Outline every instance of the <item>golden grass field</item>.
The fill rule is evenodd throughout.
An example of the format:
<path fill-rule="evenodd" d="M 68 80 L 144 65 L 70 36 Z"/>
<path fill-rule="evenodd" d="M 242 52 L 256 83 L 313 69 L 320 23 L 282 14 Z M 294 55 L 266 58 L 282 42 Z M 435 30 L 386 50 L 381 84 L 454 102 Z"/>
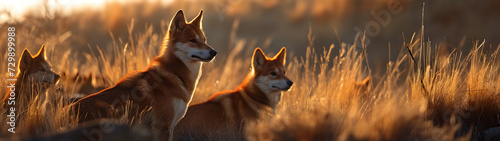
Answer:
<path fill-rule="evenodd" d="M 287 75 L 295 84 L 289 91 L 283 93 L 282 99 L 274 115 L 264 115 L 257 121 L 250 123 L 243 134 L 220 130 L 206 140 L 233 140 L 243 138 L 250 140 L 494 140 L 500 138 L 500 61 L 498 54 L 500 50 L 499 40 L 467 39 L 460 34 L 456 43 L 454 39 L 440 41 L 439 31 L 421 29 L 428 26 L 421 23 L 422 3 L 414 1 L 402 3 L 406 5 L 416 5 L 415 16 L 405 18 L 412 19 L 413 31 L 403 31 L 386 27 L 391 31 L 397 31 L 395 35 L 380 34 L 381 38 L 392 38 L 391 43 L 372 40 L 370 44 L 366 44 L 366 35 L 346 34 L 338 35 L 336 30 L 325 31 L 326 27 L 317 25 L 327 19 L 348 19 L 353 7 L 366 9 L 382 7 L 387 1 L 379 1 L 359 6 L 344 0 L 326 0 L 324 4 L 336 5 L 335 10 L 330 11 L 320 3 L 303 1 L 256 0 L 249 2 L 230 3 L 226 1 L 223 18 L 214 10 L 210 1 L 188 2 L 176 1 L 165 7 L 154 3 L 108 4 L 103 11 L 81 11 L 65 15 L 57 12 L 43 16 L 33 13 L 25 15 L 25 21 L 14 21 L 0 25 L 0 58 L 7 60 L 7 27 L 16 26 L 16 51 L 19 55 L 25 47 L 33 53 L 38 51 L 42 44 L 46 44 L 47 58 L 55 72 L 70 74 L 90 74 L 101 76 L 104 80 L 101 86 L 110 87 L 128 72 L 145 69 L 153 57 L 157 56 L 170 19 L 178 9 L 183 8 L 189 20 L 203 7 L 206 13 L 203 24 L 208 41 L 219 53 L 213 62 L 203 64 L 203 73 L 191 103 L 202 102 L 218 91 L 235 89 L 250 70 L 250 61 L 253 50 L 261 46 L 266 54 L 273 55 L 283 46 L 287 47 Z M 50 135 L 70 133 L 75 136 L 82 136 L 82 132 L 76 129 L 78 122 L 71 111 L 61 110 L 69 103 L 65 100 L 74 95 L 72 90 L 58 91 L 74 84 L 62 78 L 57 85 L 49 89 L 45 98 L 53 100 L 54 106 L 47 108 L 42 106 L 43 101 L 29 102 L 30 108 L 19 114 L 21 126 L 16 128 L 16 134 L 7 133 L 6 116 L 0 116 L 0 140 L 23 139 L 32 137 L 50 139 Z M 131 133 L 132 137 L 116 135 L 106 139 L 127 140 L 140 139 L 149 135 L 142 126 L 135 126 L 129 130 L 123 117 L 117 120 L 116 132 Z M 369 76 L 370 80 L 368 87 L 358 84 Z M 6 63 L 0 63 L 0 73 L 6 74 Z M 483 32 L 494 37 L 484 37 L 489 39 L 498 37 L 492 30 Z M 289 14 L 283 18 L 273 12 L 282 11 Z M 7 78 L 4 74 L 0 79 L 3 86 Z M 425 16 L 432 17 L 432 4 L 430 10 Z M 324 37 L 326 31 L 335 36 Z M 405 21 L 394 18 L 396 24 Z M 296 34 L 295 27 L 304 34 Z M 0 87 L 1 92 L 7 92 L 5 87 Z"/>

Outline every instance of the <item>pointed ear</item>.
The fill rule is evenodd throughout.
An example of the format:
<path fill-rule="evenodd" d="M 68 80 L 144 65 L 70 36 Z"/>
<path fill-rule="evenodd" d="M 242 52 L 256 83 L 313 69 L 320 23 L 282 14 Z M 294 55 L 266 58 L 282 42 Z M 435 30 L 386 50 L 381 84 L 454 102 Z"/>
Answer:
<path fill-rule="evenodd" d="M 29 65 L 33 61 L 33 57 L 32 57 L 30 52 L 26 49 L 25 48 L 21 56 L 21 58 L 19 64 L 19 70 L 22 71 L 27 70 L 27 69 Z"/>
<path fill-rule="evenodd" d="M 264 64 L 266 60 L 266 57 L 260 48 L 256 48 L 253 55 L 252 60 L 252 68 L 256 69 L 260 69 Z"/>
<path fill-rule="evenodd" d="M 42 45 L 42 46 L 36 56 L 32 58 L 39 57 L 41 57 L 45 59 L 46 58 L 45 55 L 45 48 L 44 50 L 45 46 L 46 45 Z"/>
<path fill-rule="evenodd" d="M 355 83 L 355 87 L 357 91 L 361 92 L 365 93 L 363 92 L 368 92 L 370 91 L 370 87 L 369 87 L 371 79 L 369 78 L 371 77 L 369 77 L 365 78 L 362 82 L 359 82 L 359 81 Z"/>
<path fill-rule="evenodd" d="M 202 27 L 202 22 L 203 14 L 203 10 L 200 10 L 199 14 L 190 22 L 190 24 L 197 25 L 197 26 Z"/>
<path fill-rule="evenodd" d="M 178 32 L 183 30 L 186 26 L 186 22 L 184 14 L 182 10 L 179 10 L 171 20 L 169 30 L 169 34 L 172 35 Z"/>
<path fill-rule="evenodd" d="M 366 77 L 363 81 L 362 83 L 364 86 L 368 86 L 371 80 L 370 77 Z"/>
<path fill-rule="evenodd" d="M 286 62 L 286 49 L 287 48 L 283 47 L 278 54 L 277 54 L 272 58 L 275 58 L 275 60 L 283 63 L 283 66 Z"/>
<path fill-rule="evenodd" d="M 84 79 L 86 81 L 93 79 L 92 78 L 92 73 L 90 73 L 86 75 Z"/>

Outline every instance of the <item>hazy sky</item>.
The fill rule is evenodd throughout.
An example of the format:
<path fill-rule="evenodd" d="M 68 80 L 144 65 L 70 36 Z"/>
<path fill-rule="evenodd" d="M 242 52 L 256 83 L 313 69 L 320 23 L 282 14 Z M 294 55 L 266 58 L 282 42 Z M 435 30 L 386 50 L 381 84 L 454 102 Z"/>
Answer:
<path fill-rule="evenodd" d="M 122 2 L 120 3 L 129 2 L 145 2 L 142 0 L 0 0 L 0 23 L 4 23 L 9 17 L 3 12 L 7 11 L 10 12 L 14 19 L 18 20 L 22 20 L 22 15 L 28 10 L 37 10 L 41 12 L 44 11 L 43 8 L 44 2 L 46 1 L 49 8 L 52 9 L 48 11 L 54 11 L 55 9 L 66 14 L 74 10 L 81 10 L 83 7 L 85 10 L 92 9 L 101 9 L 106 2 Z M 153 1 L 163 1 L 163 4 L 169 4 L 167 3 L 173 0 L 150 0 Z"/>

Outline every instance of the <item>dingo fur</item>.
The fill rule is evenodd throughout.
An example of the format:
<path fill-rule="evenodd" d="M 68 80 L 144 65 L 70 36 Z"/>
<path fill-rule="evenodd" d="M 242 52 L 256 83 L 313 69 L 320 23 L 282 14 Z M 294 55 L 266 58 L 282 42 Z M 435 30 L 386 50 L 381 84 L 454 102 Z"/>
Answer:
<path fill-rule="evenodd" d="M 45 90 L 50 86 L 55 84 L 59 80 L 59 75 L 52 71 L 51 70 L 51 65 L 47 61 L 45 55 L 44 46 L 43 44 L 38 53 L 34 56 L 25 48 L 18 63 L 17 73 L 18 72 L 15 78 L 17 80 L 14 82 L 8 82 L 8 93 L 4 94 L 2 101 L 5 107 L 15 107 L 16 111 L 21 112 L 18 110 L 26 110 L 26 106 L 36 97 L 43 98 L 45 94 Z M 14 83 L 15 87 L 9 87 L 13 85 Z M 11 92 L 13 90 L 14 94 Z"/>
<path fill-rule="evenodd" d="M 174 126 L 184 115 L 191 100 L 200 76 L 202 62 L 209 62 L 215 57 L 217 52 L 206 43 L 206 38 L 202 29 L 202 10 L 191 22 L 187 23 L 182 10 L 179 10 L 172 19 L 166 36 L 163 43 L 163 48 L 160 55 L 152 60 L 147 69 L 143 71 L 130 73 L 124 77 L 114 86 L 83 98 L 75 103 L 73 108 L 78 108 L 79 118 L 82 122 L 103 118 L 113 117 L 113 113 L 109 109 L 121 110 L 129 108 L 130 119 L 138 118 L 138 113 L 151 108 L 153 124 L 153 130 L 157 140 L 171 140 Z M 127 105 L 132 106 L 127 108 Z"/>
<path fill-rule="evenodd" d="M 17 73 L 15 77 L 15 81 L 8 81 L 7 88 L 7 93 L 3 97 L 2 102 L 9 121 L 6 123 L 10 126 L 8 130 L 10 132 L 15 133 L 16 127 L 21 127 L 19 120 L 23 120 L 25 119 L 20 117 L 30 117 L 25 115 L 27 115 L 30 106 L 34 106 L 41 109 L 40 111 L 43 115 L 48 103 L 50 103 L 49 97 L 51 97 L 50 93 L 45 92 L 58 81 L 59 75 L 52 71 L 51 70 L 51 66 L 47 60 L 46 61 L 44 46 L 43 44 L 38 53 L 34 56 L 25 48 L 17 65 Z M 33 130 L 31 130 L 34 124 L 22 122 L 22 126 L 26 129 L 20 128 L 29 132 L 22 133 L 24 134 L 31 134 Z"/>
<path fill-rule="evenodd" d="M 266 111 L 272 113 L 280 100 L 282 92 L 289 90 L 293 83 L 291 80 L 286 77 L 285 63 L 286 49 L 284 46 L 279 53 L 272 58 L 267 58 L 259 47 L 256 49 L 253 55 L 252 62 L 252 69 L 241 85 L 234 90 L 230 91 L 224 91 L 214 94 L 208 101 L 198 104 L 190 106 L 185 116 L 176 127 L 175 134 L 176 137 L 193 136 L 207 136 L 210 132 L 222 127 L 236 127 L 240 132 L 244 125 L 244 121 L 257 119 L 259 115 L 259 111 Z"/>

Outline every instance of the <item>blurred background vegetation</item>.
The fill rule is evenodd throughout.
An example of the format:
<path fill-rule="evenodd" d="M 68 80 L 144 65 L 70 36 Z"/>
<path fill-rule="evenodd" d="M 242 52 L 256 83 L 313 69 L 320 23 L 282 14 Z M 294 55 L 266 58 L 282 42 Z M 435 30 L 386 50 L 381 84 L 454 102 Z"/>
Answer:
<path fill-rule="evenodd" d="M 488 129 L 500 126 L 498 119 L 500 111 L 500 80 L 497 54 L 500 42 L 500 0 L 469 1 L 465 0 L 435 0 L 431 1 L 417 0 L 192 0 L 134 1 L 98 0 L 69 2 L 49 0 L 20 1 L 13 2 L 2 1 L 0 19 L 0 58 L 7 60 L 7 27 L 16 27 L 16 46 L 18 59 L 22 49 L 26 48 L 35 53 L 42 44 L 46 44 L 47 58 L 56 72 L 88 74 L 92 73 L 104 78 L 102 86 L 109 87 L 130 71 L 145 69 L 152 58 L 157 56 L 170 20 L 177 10 L 183 9 L 187 19 L 192 19 L 200 9 L 204 10 L 203 27 L 209 44 L 219 52 L 214 61 L 205 65 L 203 74 L 193 99 L 193 103 L 202 102 L 217 91 L 233 89 L 241 82 L 250 68 L 250 58 L 255 47 L 262 47 L 265 53 L 273 55 L 283 46 L 287 47 L 287 64 L 288 74 L 295 83 L 291 90 L 284 94 L 275 116 L 265 118 L 251 126 L 247 132 L 248 138 L 258 140 L 269 136 L 284 140 L 313 137 L 346 140 L 404 140 L 419 139 L 453 140 L 458 136 L 475 140 L 489 135 Z M 70 127 L 74 125 L 52 125 L 48 123 L 41 126 L 40 134 L 67 130 L 58 127 Z M 359 90 L 355 84 L 368 76 L 372 80 L 367 89 Z M 1 61 L 0 68 L 3 75 L 6 71 L 6 61 Z M 418 61 L 428 63 L 424 66 L 414 66 Z M 414 53 L 414 58 L 409 58 L 408 49 Z M 0 77 L 0 82 L 5 83 L 6 77 Z M 54 130 L 42 130 L 52 126 Z M 425 34 L 421 39 L 422 27 Z M 73 92 L 64 92 L 71 96 Z M 26 121 L 34 120 L 27 117 Z M 3 86 L 0 91 L 6 91 Z M 61 111 L 52 111 L 56 114 Z"/>
<path fill-rule="evenodd" d="M 91 53 L 90 49 L 94 49 L 98 46 L 106 52 L 112 50 L 113 41 L 127 43 L 131 38 L 140 38 L 140 33 L 149 33 L 154 36 L 152 40 L 161 41 L 171 16 L 179 9 L 185 10 L 188 19 L 194 17 L 199 9 L 205 9 L 205 15 L 203 23 L 205 32 L 208 38 L 208 43 L 224 54 L 234 46 L 234 39 L 244 39 L 251 47 L 278 48 L 284 46 L 297 55 L 304 55 L 309 42 L 307 37 L 310 27 L 314 36 L 313 44 L 316 51 L 321 51 L 323 47 L 327 47 L 334 43 L 338 45 L 342 42 L 353 43 L 357 34 L 362 33 L 366 30 L 368 42 L 367 49 L 370 66 L 379 72 L 384 72 L 386 63 L 390 60 L 395 60 L 405 38 L 410 39 L 413 33 L 420 31 L 422 22 L 422 3 L 426 2 L 424 14 L 425 38 L 432 39 L 432 45 L 449 52 L 455 49 L 465 47 L 467 51 L 476 40 L 486 40 L 487 46 L 500 44 L 500 28 L 496 28 L 500 23 L 500 1 L 494 0 L 475 1 L 459 0 L 442 0 L 434 1 L 412 0 L 189 0 L 127 1 L 105 0 L 66 2 L 58 0 L 36 0 L 25 4 L 21 2 L 10 4 L 16 6 L 10 7 L 7 1 L 0 18 L 3 22 L 1 27 L 16 26 L 19 41 L 17 45 L 23 48 L 35 49 L 44 44 L 55 47 L 50 49 L 55 52 L 64 51 L 70 48 L 74 50 L 69 56 L 82 56 L 81 53 Z M 3 47 L 1 51 L 5 51 L 6 37 L 0 39 Z M 43 34 L 53 35 L 59 38 L 51 38 Z M 142 44 L 147 47 L 151 42 L 147 41 Z"/>

